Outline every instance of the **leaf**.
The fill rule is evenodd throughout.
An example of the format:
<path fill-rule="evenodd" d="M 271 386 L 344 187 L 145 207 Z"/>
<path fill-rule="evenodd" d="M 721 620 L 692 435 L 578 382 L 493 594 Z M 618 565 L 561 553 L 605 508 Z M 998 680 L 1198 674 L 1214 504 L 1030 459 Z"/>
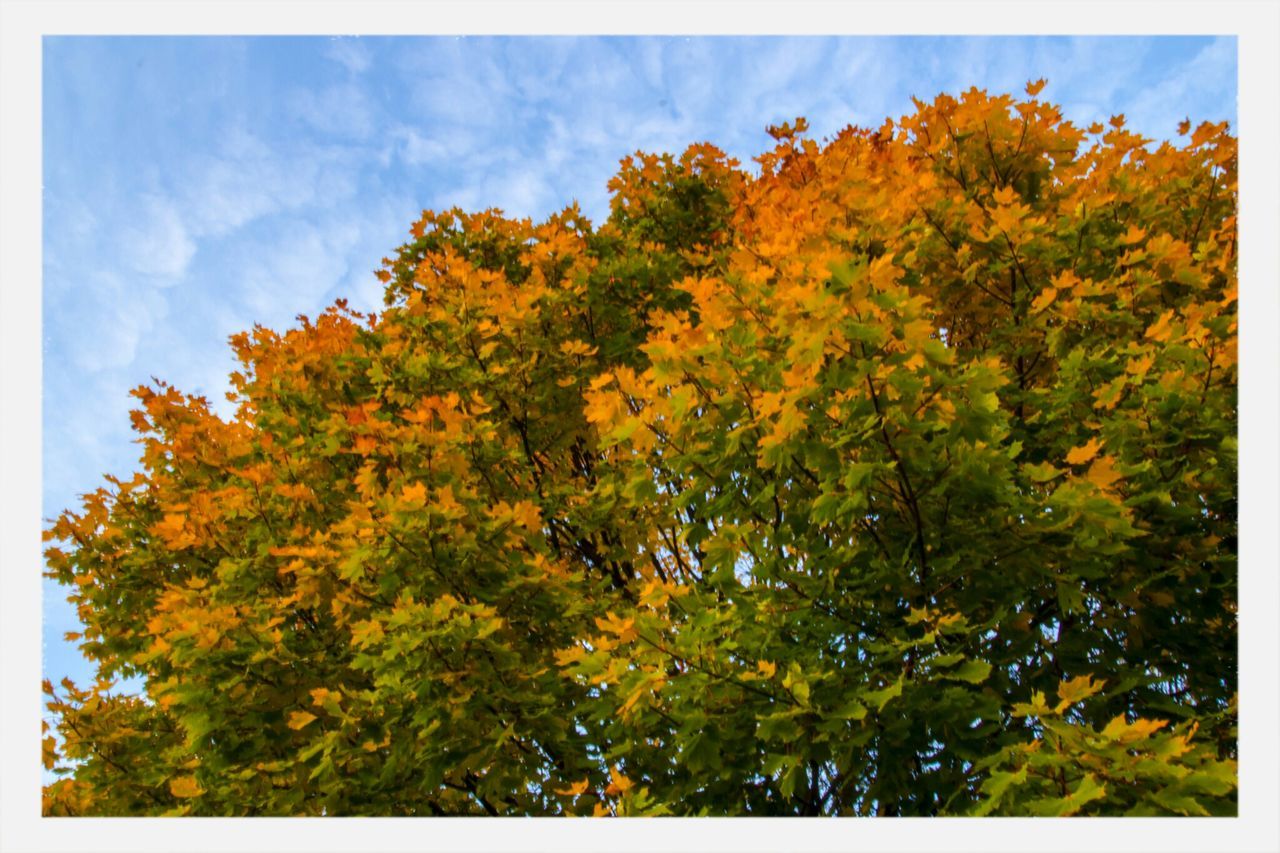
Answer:
<path fill-rule="evenodd" d="M 1060 701 L 1054 712 L 1061 714 L 1070 706 L 1098 693 L 1106 684 L 1106 680 L 1094 681 L 1090 675 L 1082 675 L 1060 683 L 1057 693 Z"/>
<path fill-rule="evenodd" d="M 1084 805 L 1102 798 L 1106 796 L 1106 786 L 1098 782 L 1093 773 L 1087 773 L 1078 783 L 1068 796 L 1062 801 L 1058 810 L 1052 813 L 1056 816 L 1066 816 L 1078 813 Z"/>
<path fill-rule="evenodd" d="M 567 788 L 561 789 L 557 789 L 556 792 L 562 795 L 576 797 L 586 792 L 589 786 L 589 779 L 585 777 L 578 782 L 570 784 Z"/>
<path fill-rule="evenodd" d="M 1160 790 L 1153 793 L 1151 797 L 1155 802 L 1168 811 L 1186 816 L 1209 816 L 1208 810 L 1193 796 L 1169 790 Z"/>
<path fill-rule="evenodd" d="M 1129 724 L 1124 715 L 1116 715 L 1101 732 L 1102 736 L 1110 740 L 1127 743 L 1146 738 L 1151 734 L 1167 725 L 1168 720 L 1148 720 L 1140 718 Z"/>
<path fill-rule="evenodd" d="M 1122 243 L 1129 245 L 1137 244 L 1145 238 L 1147 233 L 1146 230 L 1135 225 L 1131 225 L 1125 234 L 1121 239 Z"/>
<path fill-rule="evenodd" d="M 400 506 L 405 509 L 413 509 L 420 508 L 425 505 L 427 495 L 426 486 L 422 483 L 415 483 L 406 486 L 402 489 L 399 500 Z"/>
<path fill-rule="evenodd" d="M 1030 303 L 1030 311 L 1034 314 L 1038 314 L 1051 304 L 1057 296 L 1058 291 L 1052 287 L 1047 287 Z"/>
<path fill-rule="evenodd" d="M 294 711 L 289 714 L 288 725 L 290 729 L 299 730 L 305 727 L 318 718 L 315 715 L 306 711 Z"/>
<path fill-rule="evenodd" d="M 176 797 L 186 799 L 198 797 L 204 794 L 204 790 L 194 776 L 187 775 L 170 778 L 168 785 L 171 794 Z"/>
<path fill-rule="evenodd" d="M 1033 465 L 1025 465 L 1024 469 L 1030 475 L 1032 482 L 1039 483 L 1048 482 L 1062 475 L 1063 471 L 1047 463 L 1041 463 Z"/>
<path fill-rule="evenodd" d="M 1172 333 L 1171 323 L 1173 318 L 1174 313 L 1173 309 L 1168 309 L 1153 323 L 1145 330 L 1144 337 L 1158 343 L 1167 341 L 1170 337 Z"/>
<path fill-rule="evenodd" d="M 540 530 L 542 526 L 542 518 L 540 510 L 530 501 L 518 501 L 512 508 L 512 516 L 519 525 L 527 530 L 534 531 Z"/>
<path fill-rule="evenodd" d="M 1015 190 L 1010 186 L 1007 185 L 997 190 L 993 193 L 993 198 L 998 204 L 1005 205 L 1012 205 L 1017 201 L 1018 196 Z"/>
<path fill-rule="evenodd" d="M 879 690 L 868 691 L 862 695 L 867 704 L 875 706 L 877 712 L 881 712 L 888 703 L 902 694 L 903 680 L 900 676 L 897 681 Z"/>
<path fill-rule="evenodd" d="M 1069 464 L 1074 465 L 1078 465 L 1087 462 L 1095 457 L 1101 448 L 1101 443 L 1097 438 L 1089 440 L 1086 444 L 1072 449 L 1067 453 L 1065 461 Z"/>
<path fill-rule="evenodd" d="M 1109 455 L 1096 458 L 1086 473 L 1086 479 L 1104 491 L 1110 491 L 1115 483 L 1123 479 L 1123 475 L 1116 471 L 1114 458 Z"/>
<path fill-rule="evenodd" d="M 607 793 L 614 794 L 624 794 L 633 787 L 633 782 L 624 775 L 615 767 L 610 769 L 610 775 L 611 783 L 607 790 Z"/>
<path fill-rule="evenodd" d="M 992 668 L 990 663 L 979 660 L 969 660 L 959 666 L 944 673 L 943 677 L 975 684 L 980 683 L 988 678 Z"/>
<path fill-rule="evenodd" d="M 1027 770 L 1025 766 L 1015 772 L 995 771 L 982 783 L 981 790 L 985 797 L 974 809 L 972 814 L 977 817 L 987 816 L 998 806 L 1007 790 L 1012 786 L 1021 784 L 1026 781 Z"/>

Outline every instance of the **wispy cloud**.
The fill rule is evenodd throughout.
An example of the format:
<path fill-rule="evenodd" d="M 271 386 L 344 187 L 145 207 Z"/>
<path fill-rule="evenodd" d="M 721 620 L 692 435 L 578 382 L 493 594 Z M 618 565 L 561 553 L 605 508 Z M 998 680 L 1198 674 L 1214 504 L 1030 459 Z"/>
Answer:
<path fill-rule="evenodd" d="M 372 56 L 367 44 L 357 37 L 337 37 L 329 40 L 324 52 L 326 57 L 341 64 L 350 72 L 354 74 L 361 74 L 369 70 L 372 64 Z"/>
<path fill-rule="evenodd" d="M 144 276 L 151 276 L 161 284 L 169 284 L 183 275 L 197 248 L 179 212 L 169 199 L 156 195 L 148 195 L 139 200 L 139 206 L 126 212 L 124 222 L 119 226 L 118 243 L 123 261 L 129 270 Z"/>

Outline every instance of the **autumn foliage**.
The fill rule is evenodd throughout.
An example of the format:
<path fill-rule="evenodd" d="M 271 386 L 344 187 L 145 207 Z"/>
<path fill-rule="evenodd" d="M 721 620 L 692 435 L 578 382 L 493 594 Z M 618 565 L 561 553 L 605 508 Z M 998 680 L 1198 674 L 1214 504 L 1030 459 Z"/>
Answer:
<path fill-rule="evenodd" d="M 49 526 L 48 573 L 68 586 L 85 627 L 80 646 L 100 670 L 96 685 L 45 685 L 56 731 L 46 737 L 46 814 L 635 815 L 1235 814 L 1236 806 L 1236 143 L 1225 125 L 1181 126 L 1179 143 L 1154 145 L 1123 126 L 1075 128 L 1030 85 L 1027 97 L 940 96 L 899 121 L 813 141 L 803 120 L 769 130 L 776 143 L 749 171 L 707 143 L 676 156 L 635 154 L 611 181 L 611 216 L 596 228 L 574 206 L 538 225 L 493 211 L 426 213 L 384 270 L 386 310 L 366 316 L 339 305 L 281 334 L 261 327 L 235 337 L 234 418 L 161 382 L 137 390 L 140 473 L 109 482 Z M 145 679 L 141 696 L 111 689 L 129 675 Z"/>

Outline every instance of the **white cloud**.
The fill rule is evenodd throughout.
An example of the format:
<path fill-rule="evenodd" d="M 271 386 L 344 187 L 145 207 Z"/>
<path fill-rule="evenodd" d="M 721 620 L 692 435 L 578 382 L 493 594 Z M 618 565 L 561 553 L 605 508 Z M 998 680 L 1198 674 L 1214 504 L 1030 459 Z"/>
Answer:
<path fill-rule="evenodd" d="M 330 40 L 324 53 L 328 58 L 341 64 L 350 72 L 354 74 L 362 74 L 369 69 L 372 63 L 372 56 L 367 44 L 356 37 L 335 37 Z"/>
<path fill-rule="evenodd" d="M 363 161 L 359 150 L 306 142 L 269 146 L 253 133 L 243 128 L 232 128 L 215 150 L 194 155 L 183 171 L 191 177 L 175 188 L 176 203 L 183 208 L 195 237 L 220 236 L 235 232 L 259 219 L 279 213 L 317 206 L 321 208 L 348 200 L 356 193 Z"/>
<path fill-rule="evenodd" d="M 183 276 L 197 248 L 188 231 L 180 212 L 169 199 L 150 194 L 141 200 L 141 209 L 122 225 L 119 235 L 119 247 L 125 263 L 134 272 L 155 277 L 165 284 Z"/>
<path fill-rule="evenodd" d="M 1216 121 L 1235 114 L 1236 106 L 1234 97 L 1229 100 L 1214 97 L 1225 89 L 1234 92 L 1236 50 L 1233 38 L 1223 37 L 1215 40 L 1203 48 L 1175 74 L 1146 88 L 1127 117 L 1132 125 L 1149 135 L 1172 136 L 1178 123 L 1184 118 L 1190 117 L 1194 125 L 1207 120 Z"/>
<path fill-rule="evenodd" d="M 325 135 L 342 139 L 366 139 L 374 133 L 376 112 L 371 93 L 354 84 L 344 84 L 320 90 L 302 89 L 294 92 L 288 100 L 288 111 L 313 129 Z"/>

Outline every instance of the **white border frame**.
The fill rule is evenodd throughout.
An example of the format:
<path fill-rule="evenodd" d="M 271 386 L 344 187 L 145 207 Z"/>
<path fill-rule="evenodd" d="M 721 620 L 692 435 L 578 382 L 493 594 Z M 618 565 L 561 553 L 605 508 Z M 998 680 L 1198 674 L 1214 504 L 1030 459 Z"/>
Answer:
<path fill-rule="evenodd" d="M 0 709 L 0 849 L 7 851 L 137 851 L 270 849 L 275 851 L 460 849 L 577 851 L 810 849 L 1044 851 L 1099 849 L 1280 851 L 1280 775 L 1278 686 L 1280 526 L 1280 405 L 1280 172 L 1276 152 L 1280 150 L 1280 3 L 1119 0 L 945 2 L 940 0 L 885 2 L 672 0 L 427 2 L 304 0 L 153 2 L 0 0 L 0 103 L 5 129 L 0 137 L 0 351 L 0 483 L 3 487 L 0 655 L 4 701 Z M 626 820 L 366 818 L 292 819 L 48 819 L 40 817 L 40 582 L 41 216 L 41 39 L 43 35 L 176 34 L 360 34 L 581 34 L 1118 35 L 1228 34 L 1238 36 L 1241 213 L 1240 522 L 1241 817 L 1230 819 L 845 819 L 723 818 Z"/>

